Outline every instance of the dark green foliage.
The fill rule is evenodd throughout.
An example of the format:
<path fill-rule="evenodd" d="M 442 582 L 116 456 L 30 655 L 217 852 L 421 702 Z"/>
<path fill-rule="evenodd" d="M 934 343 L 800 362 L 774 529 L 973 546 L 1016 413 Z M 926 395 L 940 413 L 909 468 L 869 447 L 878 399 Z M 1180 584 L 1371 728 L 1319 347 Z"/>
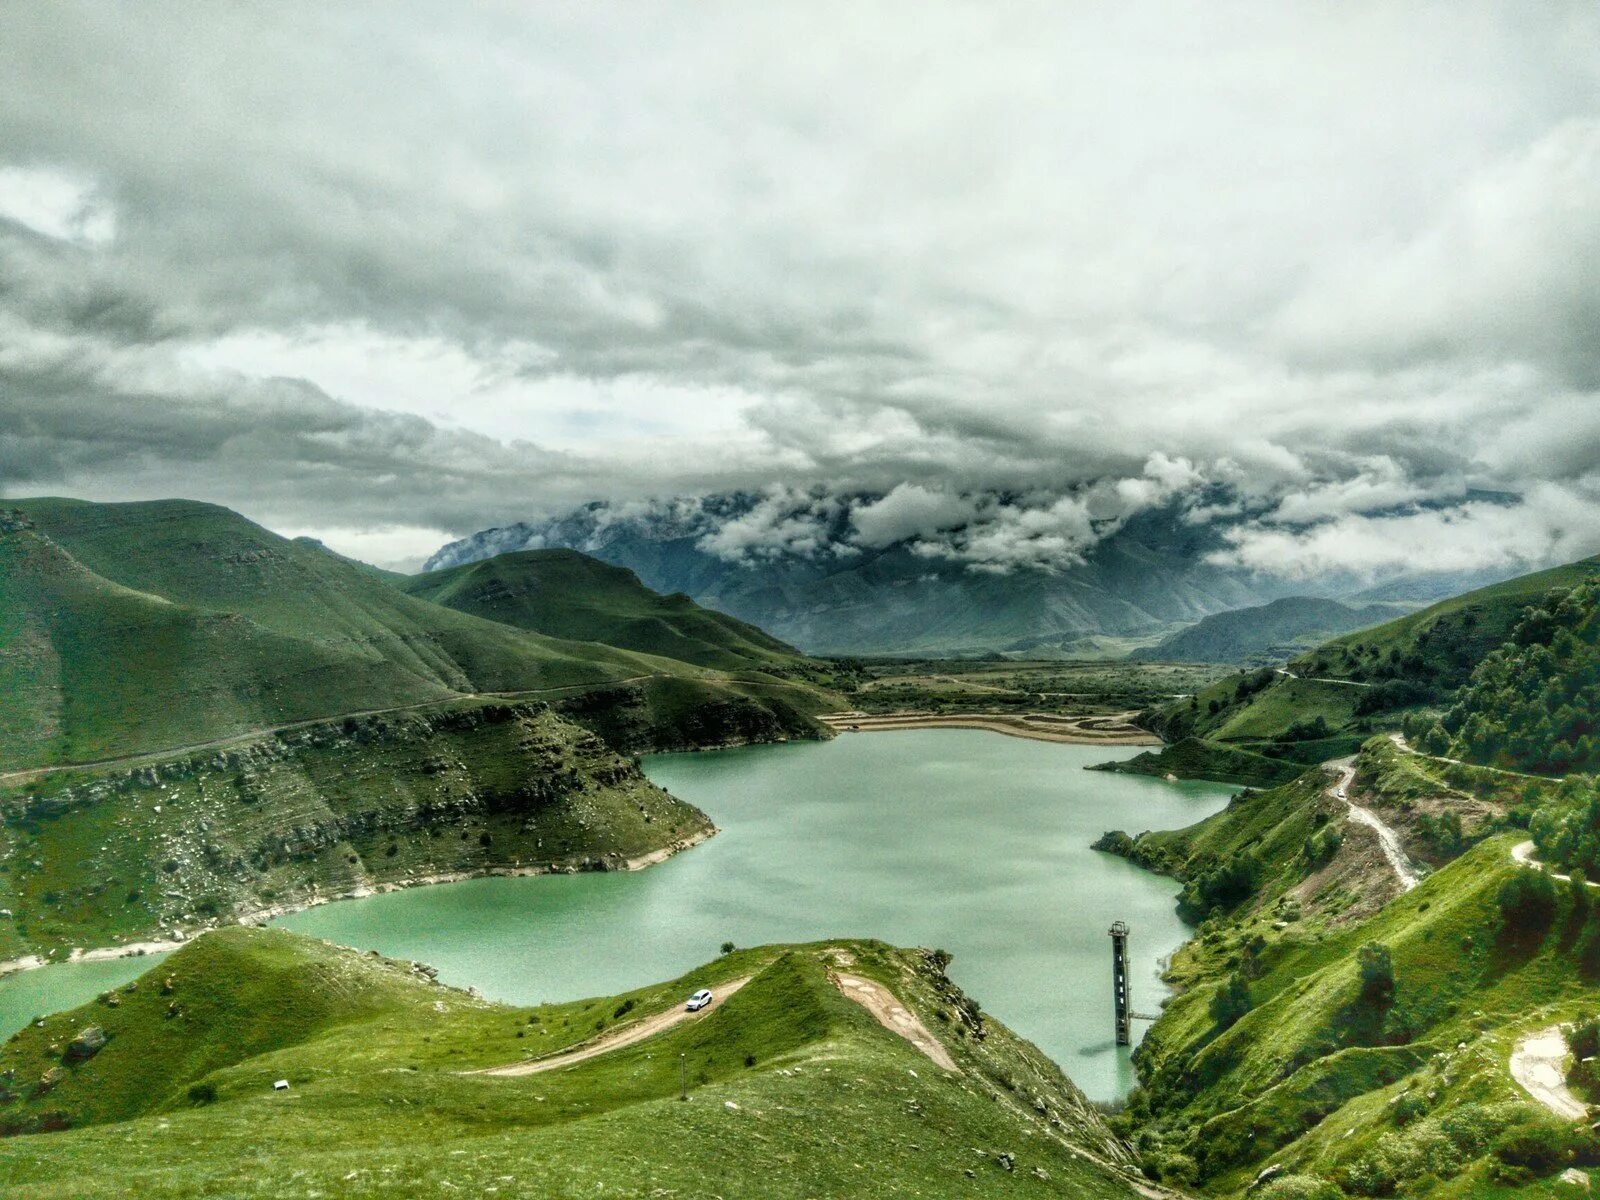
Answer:
<path fill-rule="evenodd" d="M 1508 1182 L 1520 1182 L 1549 1175 L 1575 1163 L 1593 1164 L 1600 1150 L 1594 1131 L 1575 1127 L 1541 1115 L 1511 1126 L 1500 1135 L 1494 1146 L 1494 1156 L 1501 1168 L 1495 1173 Z"/>
<path fill-rule="evenodd" d="M 1376 1010 L 1386 1009 L 1394 1003 L 1396 983 L 1390 950 L 1381 943 L 1370 942 L 1361 946 L 1358 951 L 1358 970 L 1361 1002 L 1369 1008 Z"/>
<path fill-rule="evenodd" d="M 1511 875 L 1500 888 L 1497 899 L 1501 917 L 1502 933 L 1513 939 L 1541 936 L 1548 930 L 1556 912 L 1557 902 L 1554 884 L 1544 872 L 1530 869 L 1518 871 Z"/>
<path fill-rule="evenodd" d="M 1436 698 L 1435 690 L 1427 685 L 1412 679 L 1393 679 L 1365 689 L 1357 700 L 1354 711 L 1357 717 L 1428 703 Z"/>
<path fill-rule="evenodd" d="M 1234 971 L 1224 982 L 1213 995 L 1210 1005 L 1210 1012 L 1217 1025 L 1222 1029 L 1228 1029 L 1250 1012 L 1253 1006 L 1248 980 L 1242 971 Z"/>
<path fill-rule="evenodd" d="M 1277 739 L 1284 742 L 1298 742 L 1320 740 L 1330 736 L 1331 729 L 1325 717 L 1320 714 L 1308 720 L 1292 722 Z"/>
<path fill-rule="evenodd" d="M 1178 902 L 1178 911 L 1188 919 L 1195 921 L 1203 919 L 1216 909 L 1231 909 L 1253 894 L 1260 872 L 1260 863 L 1255 854 L 1246 850 L 1199 870 L 1188 879 Z"/>
<path fill-rule="evenodd" d="M 1505 646 L 1485 657 L 1442 721 L 1459 758 L 1545 774 L 1600 770 L 1600 586 L 1590 583 L 1550 595 L 1541 605 L 1527 609 Z"/>
<path fill-rule="evenodd" d="M 1560 868 L 1576 869 L 1591 878 L 1600 878 L 1600 790 L 1596 790 L 1593 780 L 1572 779 L 1563 785 L 1555 802 L 1544 806 L 1535 813 L 1530 829 L 1541 860 Z"/>

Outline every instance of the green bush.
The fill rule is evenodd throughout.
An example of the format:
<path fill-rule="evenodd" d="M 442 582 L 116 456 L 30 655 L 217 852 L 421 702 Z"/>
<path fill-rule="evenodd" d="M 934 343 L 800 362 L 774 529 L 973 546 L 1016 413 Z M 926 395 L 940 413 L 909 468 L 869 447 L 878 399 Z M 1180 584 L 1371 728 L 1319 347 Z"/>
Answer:
<path fill-rule="evenodd" d="M 1493 1153 L 1499 1164 L 1511 1170 L 1499 1172 L 1504 1177 L 1510 1179 L 1545 1176 L 1576 1161 L 1578 1138 L 1572 1128 L 1547 1119 L 1537 1119 L 1507 1128 L 1496 1142 Z"/>
<path fill-rule="evenodd" d="M 1261 1200 L 1343 1200 L 1345 1193 L 1331 1182 L 1308 1175 L 1285 1175 L 1271 1181 L 1257 1193 Z"/>
<path fill-rule="evenodd" d="M 1221 1029 L 1228 1029 L 1250 1012 L 1254 1004 L 1247 979 L 1242 971 L 1234 971 L 1213 995 L 1210 1004 L 1210 1012 L 1213 1019 Z"/>
<path fill-rule="evenodd" d="M 1503 932 L 1516 937 L 1539 934 L 1547 931 L 1554 917 L 1557 905 L 1554 883 L 1543 871 L 1525 869 L 1516 871 L 1500 888 L 1498 900 Z"/>
<path fill-rule="evenodd" d="M 193 1083 L 187 1090 L 187 1096 L 191 1103 L 198 1106 L 208 1105 L 217 1101 L 218 1095 L 216 1085 L 208 1081 Z"/>
<path fill-rule="evenodd" d="M 1393 1004 L 1396 986 L 1391 956 L 1387 947 L 1378 942 L 1369 942 L 1359 948 L 1358 955 L 1361 1001 L 1369 1007 L 1376 1009 L 1386 1008 Z"/>

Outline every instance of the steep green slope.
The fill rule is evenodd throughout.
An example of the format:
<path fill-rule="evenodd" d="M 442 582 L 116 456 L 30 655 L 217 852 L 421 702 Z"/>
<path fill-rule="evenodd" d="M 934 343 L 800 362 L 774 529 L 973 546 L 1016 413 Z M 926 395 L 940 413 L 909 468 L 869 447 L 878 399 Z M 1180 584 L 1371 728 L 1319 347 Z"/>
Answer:
<path fill-rule="evenodd" d="M 1342 636 L 1298 658 L 1292 667 L 1298 674 L 1336 677 L 1379 683 L 1388 680 L 1405 680 L 1428 686 L 1438 696 L 1462 684 L 1485 655 L 1508 639 L 1527 606 L 1541 604 L 1550 591 L 1570 588 L 1600 577 L 1600 556 L 1515 578 L 1444 600 L 1423 610 L 1373 628 Z"/>
<path fill-rule="evenodd" d="M 596 686 L 674 678 L 706 701 L 753 709 L 746 725 L 781 730 L 783 736 L 818 735 L 802 714 L 837 703 L 811 684 L 773 682 L 765 695 L 732 691 L 721 679 L 692 664 L 594 643 L 564 640 L 494 622 L 406 595 L 382 576 L 310 542 L 283 539 L 222 508 L 184 501 L 105 505 L 67 500 L 18 501 L 0 526 L 0 637 L 5 639 L 5 698 L 0 701 L 0 769 L 95 760 L 202 743 L 300 720 L 421 705 L 469 694 L 576 694 Z M 648 712 L 635 749 L 653 746 Z M 664 744 L 682 744 L 674 730 Z"/>
<path fill-rule="evenodd" d="M 565 639 L 598 642 L 724 670 L 793 665 L 799 652 L 754 627 L 700 606 L 683 594 L 663 596 L 646 588 L 632 571 L 610 565 L 573 550 L 555 549 L 517 552 L 411 577 L 402 586 L 411 595 L 498 622 Z"/>
<path fill-rule="evenodd" d="M 1335 600 L 1306 597 L 1284 597 L 1267 604 L 1215 613 L 1147 648 L 1139 649 L 1128 657 L 1135 660 L 1235 663 L 1281 662 L 1341 634 L 1390 619 L 1403 609 L 1393 605 L 1352 606 Z"/>
<path fill-rule="evenodd" d="M 543 704 L 464 701 L 423 710 L 314 723 L 210 751 L 154 759 L 111 771 L 63 771 L 0 792 L 0 960 L 64 947 L 93 946 L 194 931 L 272 908 L 449 876 L 494 872 L 615 868 L 711 832 L 705 815 L 649 783 L 633 764 Z"/>
<path fill-rule="evenodd" d="M 1600 588 L 1592 583 L 1552 594 L 1545 603 L 1526 609 L 1503 647 L 1489 654 L 1476 668 L 1437 728 L 1422 734 L 1422 744 L 1470 761 L 1544 774 L 1600 770 L 1600 608 Z"/>
<path fill-rule="evenodd" d="M 1445 703 L 1451 691 L 1466 682 L 1475 666 L 1508 638 L 1527 607 L 1542 603 L 1552 590 L 1569 588 L 1600 575 L 1600 557 L 1524 576 L 1455 597 L 1413 614 L 1333 640 L 1295 659 L 1284 672 L 1263 669 L 1222 680 L 1187 700 L 1180 700 L 1146 713 L 1145 722 L 1171 741 L 1192 736 L 1237 744 L 1278 756 L 1311 762 L 1349 752 L 1371 731 L 1398 727 L 1408 711 Z"/>
<path fill-rule="evenodd" d="M 1132 1196 L 1128 1154 L 1072 1085 L 1036 1050 L 984 1016 L 947 981 L 936 956 L 861 942 L 737 951 L 678 980 L 616 997 L 525 1010 L 495 1005 L 435 984 L 415 968 L 276 931 L 231 930 L 208 934 L 129 987 L 24 1031 L 0 1052 L 0 1121 L 22 1134 L 0 1147 L 0 1182 L 12 1197 L 248 1197 L 498 1195 L 553 1197 L 608 1195 L 843 1196 L 1024 1195 L 1102 1198 Z M 513 1078 L 461 1072 L 551 1054 L 678 1007 L 692 989 L 749 980 L 710 1012 L 560 1070 Z M 888 988 L 936 1034 L 958 1068 L 948 1073 L 839 992 L 832 978 L 843 969 Z M 85 1055 L 68 1048 L 91 1025 L 100 1048 Z M 678 1100 L 680 1075 L 689 1081 L 689 1101 Z"/>
<path fill-rule="evenodd" d="M 1560 1169 L 1600 1162 L 1600 1145 L 1582 1125 L 1560 1124 L 1513 1082 L 1506 1066 L 1517 1038 L 1555 1022 L 1592 1015 L 1595 971 L 1600 968 L 1600 907 L 1547 888 L 1548 902 L 1525 899 L 1538 877 L 1509 854 L 1519 834 L 1493 836 L 1504 814 L 1555 801 L 1553 785 L 1402 755 L 1386 737 L 1369 744 L 1357 765 L 1352 797 L 1397 826 L 1412 849 L 1439 808 L 1466 817 L 1467 834 L 1412 891 L 1402 891 L 1370 828 L 1348 819 L 1344 804 L 1311 775 L 1277 791 L 1249 794 L 1192 829 L 1120 841 L 1120 853 L 1185 880 L 1184 901 L 1205 923 L 1171 965 L 1178 991 L 1136 1054 L 1141 1080 L 1124 1121 L 1138 1131 L 1148 1167 L 1161 1177 L 1221 1196 L 1289 1197 L 1558 1195 Z M 1268 1166 L 1282 1183 L 1251 1187 Z"/>

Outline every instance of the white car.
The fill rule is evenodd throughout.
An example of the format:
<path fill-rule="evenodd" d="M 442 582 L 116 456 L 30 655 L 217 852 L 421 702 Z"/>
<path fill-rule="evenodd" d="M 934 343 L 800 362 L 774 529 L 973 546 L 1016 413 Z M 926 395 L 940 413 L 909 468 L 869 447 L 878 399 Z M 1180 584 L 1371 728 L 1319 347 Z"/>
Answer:
<path fill-rule="evenodd" d="M 701 989 L 693 994 L 686 1003 L 686 1010 L 690 1012 L 697 1012 L 713 1002 L 713 992 L 708 989 Z"/>

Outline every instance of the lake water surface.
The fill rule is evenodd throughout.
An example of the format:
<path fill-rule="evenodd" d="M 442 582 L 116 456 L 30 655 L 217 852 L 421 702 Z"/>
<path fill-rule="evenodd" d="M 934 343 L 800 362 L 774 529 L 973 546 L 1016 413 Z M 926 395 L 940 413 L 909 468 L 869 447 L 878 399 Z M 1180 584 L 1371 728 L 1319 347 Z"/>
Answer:
<path fill-rule="evenodd" d="M 1173 909 L 1175 885 L 1087 847 L 1105 829 L 1174 828 L 1198 820 L 1225 804 L 1227 787 L 1083 771 L 1085 764 L 1133 754 L 1133 749 L 1038 743 L 985 732 L 943 729 L 845 735 L 833 741 L 647 757 L 643 767 L 653 780 L 708 812 L 723 831 L 706 843 L 644 872 L 479 880 L 396 892 L 311 909 L 282 919 L 279 925 L 357 947 L 433 963 L 446 983 L 475 986 L 491 999 L 527 1004 L 616 992 L 677 975 L 714 956 L 725 939 L 742 945 L 853 936 L 944 948 L 956 956 L 949 974 L 988 1010 L 1050 1054 L 1093 1099 L 1123 1095 L 1133 1082 L 1127 1054 L 1112 1045 L 1109 924 L 1119 918 L 1132 925 L 1134 1006 L 1149 1011 L 1164 997 L 1159 965 L 1188 935 Z M 35 1013 L 74 1005 L 149 968 L 149 958 L 46 968 L 0 981 L 0 1030 L 9 1033 Z"/>

